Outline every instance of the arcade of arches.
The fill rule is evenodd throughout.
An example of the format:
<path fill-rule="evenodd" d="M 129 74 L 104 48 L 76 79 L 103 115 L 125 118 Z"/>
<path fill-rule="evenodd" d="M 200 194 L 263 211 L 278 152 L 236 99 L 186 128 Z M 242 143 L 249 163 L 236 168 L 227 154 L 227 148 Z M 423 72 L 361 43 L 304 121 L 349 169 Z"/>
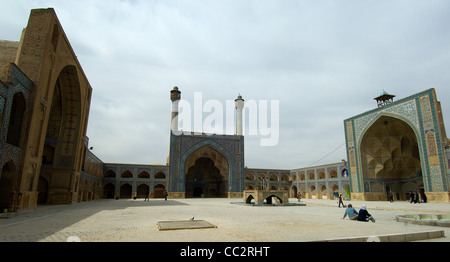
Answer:
<path fill-rule="evenodd" d="M 335 199 L 340 193 L 346 198 L 350 198 L 350 187 L 345 164 L 342 162 L 313 167 L 290 170 L 279 170 L 247 169 L 245 178 L 246 184 L 246 190 L 261 189 L 263 185 L 270 190 L 287 190 L 289 198 L 295 198 L 298 194 L 301 198 L 318 199 Z M 338 175 L 338 170 L 340 170 L 341 175 Z"/>
<path fill-rule="evenodd" d="M 136 189 L 136 194 L 133 194 L 133 186 L 129 183 L 125 183 L 120 186 L 118 195 L 116 193 L 116 189 L 115 185 L 111 183 L 108 183 L 103 186 L 103 198 L 111 199 L 115 197 L 122 199 L 141 198 L 145 198 L 148 196 L 151 198 L 164 198 L 165 186 L 161 184 L 158 184 L 153 187 L 153 191 L 151 194 L 150 186 L 144 183 L 137 186 Z"/>
<path fill-rule="evenodd" d="M 150 198 L 164 198 L 164 194 L 166 191 L 166 170 L 160 171 L 163 166 L 153 166 L 158 169 L 153 170 L 151 165 L 139 165 L 139 169 L 131 165 L 122 166 L 121 164 L 105 164 L 105 169 L 108 169 L 103 175 L 103 187 L 102 198 L 112 199 L 115 198 L 123 199 L 140 198 L 144 199 L 148 196 Z"/>

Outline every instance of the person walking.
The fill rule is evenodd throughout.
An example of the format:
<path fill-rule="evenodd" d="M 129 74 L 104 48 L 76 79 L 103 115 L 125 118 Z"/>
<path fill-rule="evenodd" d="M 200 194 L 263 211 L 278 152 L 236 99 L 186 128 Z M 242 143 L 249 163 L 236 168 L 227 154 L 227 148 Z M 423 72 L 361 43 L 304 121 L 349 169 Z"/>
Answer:
<path fill-rule="evenodd" d="M 414 194 L 411 190 L 410 192 L 410 203 L 413 203 L 415 198 Z"/>
<path fill-rule="evenodd" d="M 389 194 L 389 200 L 392 204 L 393 201 L 394 203 L 393 194 L 391 191 Z"/>
<path fill-rule="evenodd" d="M 414 203 L 420 203 L 420 197 L 418 193 L 416 192 L 415 191 L 415 196 Z"/>
<path fill-rule="evenodd" d="M 149 201 L 149 191 L 147 191 L 145 197 L 144 201 Z"/>
<path fill-rule="evenodd" d="M 346 207 L 343 202 L 342 198 L 342 194 L 339 195 L 339 200 L 338 207 L 340 208 L 341 203 L 343 207 Z"/>
<path fill-rule="evenodd" d="M 424 192 L 423 194 L 422 201 L 423 203 L 427 203 L 427 198 Z"/>
<path fill-rule="evenodd" d="M 374 217 L 370 214 L 368 212 L 365 204 L 363 204 L 360 209 L 358 214 L 357 221 L 369 222 L 367 221 L 371 220 L 369 221 L 375 222 L 375 221 Z"/>
<path fill-rule="evenodd" d="M 165 201 L 167 201 L 168 194 L 166 190 L 164 194 Z"/>

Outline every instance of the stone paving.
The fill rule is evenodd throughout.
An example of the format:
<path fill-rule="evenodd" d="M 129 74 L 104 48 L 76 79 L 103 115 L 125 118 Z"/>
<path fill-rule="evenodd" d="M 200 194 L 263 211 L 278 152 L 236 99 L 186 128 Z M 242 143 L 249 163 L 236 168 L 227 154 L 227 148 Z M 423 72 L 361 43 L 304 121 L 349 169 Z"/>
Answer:
<path fill-rule="evenodd" d="M 63 242 L 74 240 L 85 242 L 254 242 L 299 242 L 394 234 L 402 234 L 427 231 L 444 230 L 446 237 L 427 240 L 434 242 L 450 242 L 450 228 L 409 224 L 395 221 L 396 215 L 425 213 L 442 214 L 450 214 L 450 203 L 441 203 L 411 204 L 405 201 L 389 202 L 373 201 L 367 202 L 355 201 L 345 202 L 345 204 L 351 203 L 357 210 L 364 203 L 369 211 L 376 219 L 375 223 L 357 222 L 342 218 L 345 208 L 338 208 L 335 200 L 324 200 L 302 199 L 306 206 L 248 206 L 241 204 L 235 204 L 231 202 L 242 202 L 242 199 L 170 199 L 132 200 L 113 200 L 105 199 L 68 205 L 41 206 L 31 211 L 23 211 L 17 215 L 7 219 L 0 219 L 0 242 Z M 159 221 L 173 221 L 188 220 L 193 218 L 197 220 L 204 220 L 216 226 L 216 228 L 160 231 L 157 225 Z M 289 202 L 298 202 L 295 198 Z"/>

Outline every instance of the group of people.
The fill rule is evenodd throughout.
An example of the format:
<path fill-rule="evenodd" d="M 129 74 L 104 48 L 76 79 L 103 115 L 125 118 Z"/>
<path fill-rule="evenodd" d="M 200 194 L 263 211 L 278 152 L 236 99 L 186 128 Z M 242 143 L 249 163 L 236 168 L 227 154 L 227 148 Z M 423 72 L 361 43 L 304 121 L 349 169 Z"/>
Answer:
<path fill-rule="evenodd" d="M 427 202 L 427 198 L 425 194 L 423 192 L 422 195 L 417 192 L 418 191 L 414 192 L 410 191 L 409 195 L 410 201 L 410 203 L 425 203 Z M 390 202 L 394 202 L 393 193 L 391 192 L 389 192 L 389 200 Z M 422 198 L 422 200 L 419 199 Z"/>
<path fill-rule="evenodd" d="M 366 222 L 370 221 L 375 222 L 375 219 L 367 212 L 366 207 L 365 205 L 362 205 L 359 211 L 359 212 L 354 209 L 351 204 L 348 204 L 348 206 L 346 210 L 342 219 L 344 219 L 348 216 L 350 220 L 364 221 Z M 420 193 L 410 191 L 410 203 L 425 203 L 428 201 L 424 193 L 422 196 L 422 200 L 420 200 Z M 339 197 L 338 203 L 338 207 L 342 206 L 346 207 L 343 202 L 342 199 L 342 194 L 340 194 Z M 389 194 L 389 201 L 393 203 L 393 195 L 391 191 Z"/>
<path fill-rule="evenodd" d="M 366 206 L 365 204 L 362 205 L 359 211 L 359 212 L 354 208 L 349 203 L 342 219 L 344 219 L 348 216 L 350 220 L 353 220 L 366 222 L 370 221 L 375 222 L 375 220 L 373 216 L 367 211 Z M 342 198 L 342 194 L 339 195 L 338 208 L 339 206 L 340 209 L 341 203 L 343 207 L 346 207 L 343 202 Z"/>
<path fill-rule="evenodd" d="M 366 205 L 363 204 L 360 209 L 358 213 L 355 208 L 353 208 L 351 204 L 348 204 L 348 206 L 346 210 L 342 219 L 346 219 L 345 218 L 347 215 L 351 221 L 352 220 L 367 222 L 370 221 L 375 222 L 375 220 L 373 216 L 369 213 L 368 212 L 366 208 Z"/>
<path fill-rule="evenodd" d="M 150 193 L 151 192 L 147 191 L 144 201 L 149 201 L 149 197 Z M 168 193 L 169 192 L 165 191 L 164 194 L 165 201 L 167 201 Z"/>
<path fill-rule="evenodd" d="M 411 190 L 410 195 L 410 203 L 421 203 L 420 198 L 420 194 L 417 192 L 412 192 Z M 428 202 L 427 201 L 427 199 L 425 195 L 426 194 L 423 194 L 422 201 L 424 203 Z"/>

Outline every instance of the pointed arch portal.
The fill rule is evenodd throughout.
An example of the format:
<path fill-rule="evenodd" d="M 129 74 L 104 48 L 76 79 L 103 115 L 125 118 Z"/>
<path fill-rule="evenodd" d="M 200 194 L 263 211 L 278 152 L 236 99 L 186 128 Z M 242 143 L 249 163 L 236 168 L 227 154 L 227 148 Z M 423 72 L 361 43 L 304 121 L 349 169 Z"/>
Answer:
<path fill-rule="evenodd" d="M 418 140 L 416 134 L 409 124 L 397 118 L 386 116 L 380 116 L 368 129 L 364 135 L 361 142 L 361 158 L 365 192 L 377 193 L 386 195 L 386 198 L 391 191 L 397 199 L 406 199 L 407 195 L 410 191 L 419 192 L 423 186 L 421 161 Z"/>
<path fill-rule="evenodd" d="M 53 89 L 49 118 L 46 128 L 46 134 L 43 155 L 42 154 L 43 163 L 40 172 L 40 177 L 48 182 L 47 188 L 48 192 L 46 204 L 60 204 L 72 202 L 71 188 L 74 183 L 70 183 L 75 177 L 74 170 L 78 169 L 76 161 L 80 151 L 80 142 L 82 141 L 79 136 L 82 123 L 80 119 L 81 111 L 80 87 L 78 71 L 74 65 L 66 65 L 60 72 Z"/>
<path fill-rule="evenodd" d="M 228 162 L 226 158 L 216 150 L 210 146 L 204 146 L 191 154 L 186 161 L 186 183 L 185 187 L 186 193 L 186 197 L 227 197 L 228 191 L 228 170 L 229 172 Z"/>

